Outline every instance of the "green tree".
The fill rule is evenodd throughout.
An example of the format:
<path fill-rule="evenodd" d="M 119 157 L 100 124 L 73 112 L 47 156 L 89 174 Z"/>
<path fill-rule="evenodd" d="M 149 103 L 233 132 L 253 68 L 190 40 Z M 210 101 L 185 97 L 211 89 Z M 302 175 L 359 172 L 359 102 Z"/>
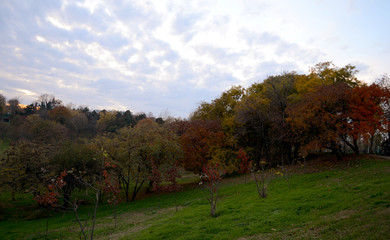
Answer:
<path fill-rule="evenodd" d="M 134 128 L 130 127 L 125 127 L 118 130 L 117 134 L 101 136 L 94 140 L 96 146 L 104 149 L 108 155 L 115 163 L 118 167 L 116 169 L 117 175 L 126 196 L 126 201 L 133 201 L 144 184 L 149 181 L 149 185 L 152 186 L 153 182 L 149 180 L 152 173 L 152 164 L 164 171 L 170 168 L 181 156 L 181 149 L 178 142 L 177 137 L 174 133 L 163 126 L 157 124 L 150 119 L 143 119 Z M 133 187 L 132 193 L 130 197 L 130 187 Z"/>
<path fill-rule="evenodd" d="M 13 195 L 15 192 L 30 193 L 36 196 L 45 190 L 45 186 L 49 181 L 53 173 L 52 167 L 49 163 L 54 151 L 49 146 L 27 141 L 20 141 L 12 145 L 4 152 L 1 164 L 1 178 L 4 184 L 6 184 L 11 187 Z"/>
<path fill-rule="evenodd" d="M 0 115 L 4 114 L 6 109 L 6 100 L 5 95 L 4 97 L 1 93 L 0 95 Z"/>
<path fill-rule="evenodd" d="M 276 165 L 279 161 L 283 164 L 293 159 L 297 148 L 290 126 L 286 120 L 288 116 L 286 108 L 294 101 L 294 94 L 296 94 L 295 83 L 300 76 L 293 72 L 269 77 L 262 83 L 256 83 L 247 89 L 245 95 L 240 103 L 236 107 L 236 111 L 235 120 L 237 124 L 236 137 L 241 146 L 246 147 L 255 160 L 256 165 L 259 167 L 260 159 L 265 158 L 268 163 L 274 161 Z"/>
<path fill-rule="evenodd" d="M 52 158 L 50 162 L 53 167 L 55 175 L 60 175 L 64 171 L 71 173 L 82 173 L 83 178 L 88 178 L 92 177 L 98 173 L 99 164 L 96 160 L 96 156 L 95 151 L 84 144 L 80 142 L 74 143 L 70 142 L 63 145 L 57 154 Z M 77 174 L 68 174 L 64 177 L 64 181 L 66 181 L 66 185 L 61 188 L 64 202 L 64 207 L 67 208 L 70 202 L 71 196 L 74 189 L 77 188 L 83 189 L 85 187 L 80 180 L 76 178 Z"/>

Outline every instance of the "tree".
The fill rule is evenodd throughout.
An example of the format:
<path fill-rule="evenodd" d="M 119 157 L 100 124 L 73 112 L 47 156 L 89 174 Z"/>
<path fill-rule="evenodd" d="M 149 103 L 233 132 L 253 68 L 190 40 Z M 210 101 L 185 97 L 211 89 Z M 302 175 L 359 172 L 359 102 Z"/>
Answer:
<path fill-rule="evenodd" d="M 62 102 L 61 100 L 57 99 L 52 95 L 46 94 L 42 94 L 33 104 L 36 108 L 37 106 L 39 116 L 43 119 L 48 119 L 48 111 L 53 109 L 57 106 L 60 106 Z"/>
<path fill-rule="evenodd" d="M 10 116 L 10 119 L 16 118 L 14 117 L 21 112 L 21 109 L 19 105 L 20 103 L 18 99 L 16 98 L 12 98 L 14 99 L 10 99 L 6 102 L 8 103 L 7 106 L 8 112 Z"/>
<path fill-rule="evenodd" d="M 95 154 L 93 150 L 84 144 L 79 142 L 75 143 L 71 142 L 64 144 L 57 154 L 51 159 L 51 164 L 55 170 L 56 175 L 59 175 L 63 170 L 76 171 L 88 173 L 91 175 L 96 175 L 99 167 L 95 159 Z M 68 174 L 62 178 L 68 183 L 61 188 L 64 203 L 63 207 L 67 208 L 70 201 L 72 192 L 76 188 L 83 189 L 85 186 L 78 180 L 74 174 Z M 87 173 L 83 175 L 87 178 Z"/>
<path fill-rule="evenodd" d="M 69 108 L 59 105 L 61 106 L 57 106 L 52 109 L 48 111 L 48 115 L 50 119 L 56 122 L 61 124 L 65 124 L 65 122 L 69 120 L 72 115 L 71 111 Z"/>
<path fill-rule="evenodd" d="M 71 200 L 67 200 L 61 193 L 62 188 L 69 184 L 66 180 L 66 177 L 71 174 L 75 180 L 76 179 L 88 189 L 85 192 L 85 196 L 94 201 L 94 207 L 92 217 L 92 221 L 89 232 L 89 238 L 92 240 L 93 237 L 98 206 L 100 201 L 101 192 L 104 191 L 111 194 L 114 198 L 108 201 L 114 201 L 118 193 L 116 187 L 112 183 L 111 174 L 109 174 L 109 169 L 116 166 L 111 164 L 103 150 L 101 160 L 101 165 L 96 173 L 85 178 L 84 171 L 64 170 L 57 178 L 53 178 L 51 184 L 47 185 L 46 191 L 42 194 L 35 196 L 35 200 L 41 205 L 53 207 L 62 207 L 59 203 L 59 199 L 68 202 L 74 212 L 82 234 L 84 239 L 86 240 L 88 236 L 87 223 L 83 224 L 81 218 L 80 220 L 78 209 L 80 205 L 80 201 L 77 197 Z M 92 191 L 92 194 L 88 193 Z"/>
<path fill-rule="evenodd" d="M 94 128 L 92 124 L 90 124 L 89 120 L 86 113 L 77 111 L 73 111 L 72 115 L 69 120 L 68 120 L 66 125 L 73 137 L 74 138 L 85 137 L 90 138 L 94 136 L 95 129 Z"/>
<path fill-rule="evenodd" d="M 36 143 L 43 144 L 49 144 L 54 146 L 60 146 L 67 137 L 68 135 L 68 130 L 65 126 L 49 120 L 44 120 L 40 118 L 37 114 L 27 116 L 25 120 L 21 129 L 23 137 L 24 138 Z"/>
<path fill-rule="evenodd" d="M 355 87 L 361 85 L 361 81 L 358 80 L 355 76 L 357 72 L 356 67 L 351 65 L 347 65 L 343 67 L 337 67 L 331 62 L 323 62 L 315 65 L 311 70 L 307 80 L 305 82 L 300 89 L 306 89 L 305 93 L 306 92 L 310 92 L 315 88 L 319 86 L 323 86 L 328 85 L 339 83 L 344 83 L 351 87 Z"/>
<path fill-rule="evenodd" d="M 389 91 L 375 84 L 369 86 L 363 85 L 351 87 L 347 82 L 340 82 L 319 87 L 314 91 L 305 95 L 300 102 L 290 108 L 290 119 L 297 136 L 299 136 L 303 147 L 301 152 L 305 155 L 312 149 L 319 148 L 326 148 L 332 151 L 341 159 L 342 152 L 341 142 L 345 143 L 357 155 L 360 153 L 358 143 L 361 140 L 370 141 L 377 131 L 385 131 L 385 127 L 387 122 L 382 106 L 387 105 L 389 101 Z"/>
<path fill-rule="evenodd" d="M 205 102 L 201 103 L 193 114 L 192 119 L 213 120 L 217 120 L 221 121 L 223 129 L 226 134 L 233 134 L 234 121 L 234 117 L 235 113 L 234 110 L 237 103 L 241 100 L 244 95 L 244 89 L 240 86 L 232 86 L 229 90 L 222 93 L 220 97 L 214 100 L 210 103 Z"/>
<path fill-rule="evenodd" d="M 149 119 L 144 119 L 137 124 L 134 128 L 130 127 L 126 127 L 119 129 L 117 135 L 110 135 L 98 137 L 95 142 L 99 148 L 103 148 L 118 166 L 116 169 L 119 181 L 124 189 L 126 201 L 135 200 L 136 196 L 145 182 L 149 181 L 149 186 L 153 187 L 154 182 L 151 178 L 153 169 L 152 164 L 159 171 L 169 169 L 181 156 L 181 149 L 178 142 L 177 136 L 171 131 L 156 123 Z M 130 199 L 130 187 L 133 186 L 132 194 Z"/>
<path fill-rule="evenodd" d="M 61 105 L 62 101 L 58 99 L 57 99 L 52 95 L 46 94 L 42 94 L 37 100 L 36 102 L 38 106 L 41 111 L 44 110 L 49 110 L 53 109 L 57 106 Z"/>
<path fill-rule="evenodd" d="M 374 136 L 378 130 L 380 132 L 385 132 L 389 121 L 386 118 L 383 107 L 389 105 L 390 101 L 390 91 L 374 83 L 368 86 L 367 85 L 363 85 L 353 88 L 348 97 L 348 109 L 346 109 L 346 121 L 344 122 L 342 138 L 345 143 L 357 154 L 359 155 L 358 140 L 362 139 L 367 142 L 370 142 L 369 146 L 372 153 L 372 145 Z"/>
<path fill-rule="evenodd" d="M 118 128 L 115 121 L 116 119 L 117 112 L 115 111 L 106 111 L 104 110 L 99 113 L 99 119 L 97 122 L 97 127 L 100 132 L 108 132 L 115 133 Z"/>
<path fill-rule="evenodd" d="M 250 173 L 251 163 L 249 160 L 249 158 L 244 150 L 245 149 L 240 148 L 237 154 L 237 157 L 240 161 L 240 167 L 239 171 L 241 174 L 245 174 L 245 184 L 246 182 L 246 174 Z"/>
<path fill-rule="evenodd" d="M 1 168 L 0 173 L 3 184 L 11 187 L 12 197 L 14 199 L 14 192 L 26 193 L 30 193 L 37 197 L 44 189 L 45 186 L 48 182 L 53 172 L 52 166 L 49 164 L 49 160 L 53 153 L 48 145 L 44 145 L 26 141 L 18 141 L 17 143 L 13 144 L 4 152 L 2 161 L 1 162 Z"/>
<path fill-rule="evenodd" d="M 296 104 L 289 109 L 289 120 L 292 125 L 296 135 L 299 139 L 302 146 L 301 153 L 306 154 L 312 149 L 318 149 L 325 148 L 330 150 L 337 155 L 338 158 L 341 158 L 342 149 L 340 143 L 340 138 L 342 129 L 345 123 L 345 111 L 348 107 L 348 96 L 351 89 L 346 83 L 338 83 L 337 84 L 327 85 L 318 88 L 317 91 L 306 94 L 299 103 Z"/>
<path fill-rule="evenodd" d="M 296 92 L 295 83 L 300 76 L 293 72 L 269 77 L 262 83 L 256 83 L 246 90 L 246 93 L 241 102 L 237 104 L 235 111 L 236 111 L 235 120 L 237 124 L 236 137 L 238 142 L 241 146 L 246 147 L 256 160 L 255 164 L 260 168 L 260 160 L 264 158 L 268 162 L 276 165 L 280 160 L 283 163 L 292 161 L 296 154 L 297 144 L 290 125 L 286 120 L 288 116 L 287 109 L 290 104 L 294 101 Z"/>
<path fill-rule="evenodd" d="M 156 123 L 150 119 L 144 119 L 137 123 L 134 129 L 139 132 L 140 140 L 139 138 L 140 147 L 137 148 L 135 152 L 135 158 L 138 159 L 138 169 L 144 168 L 145 172 L 141 175 L 144 180 L 148 179 L 148 176 L 150 176 L 152 168 L 152 163 L 156 165 L 156 167 L 162 171 L 165 171 L 175 164 L 182 156 L 181 149 L 176 135 L 171 131 L 163 126 Z M 153 185 L 153 181 L 149 181 L 149 190 Z M 137 176 L 141 173 L 138 171 Z M 135 197 L 133 195 L 133 200 Z"/>
<path fill-rule="evenodd" d="M 4 112 L 5 114 L 6 104 L 6 99 L 1 93 L 0 95 L 0 114 L 1 116 Z"/>
<path fill-rule="evenodd" d="M 182 163 L 185 169 L 191 171 L 195 173 L 201 173 L 204 165 L 211 162 L 217 150 L 223 146 L 225 139 L 225 135 L 221 129 L 221 125 L 219 121 L 203 120 L 196 120 L 189 123 L 188 127 L 184 134 L 179 138 L 183 148 L 184 156 Z"/>
<path fill-rule="evenodd" d="M 19 151 L 22 150 L 14 145 L 10 145 L 8 149 L 4 153 L 2 158 L 0 162 L 0 185 L 3 189 L 7 186 L 10 188 L 12 201 L 15 201 L 15 192 L 22 192 L 26 189 L 24 185 L 27 183 L 23 180 L 27 179 L 27 174 L 25 170 L 25 166 L 23 161 L 20 161 L 20 156 L 23 154 Z"/>
<path fill-rule="evenodd" d="M 249 161 L 249 158 L 246 152 L 241 148 L 238 152 L 237 157 L 240 161 L 241 162 L 240 167 L 240 171 L 245 174 L 246 173 L 250 172 L 253 179 L 256 185 L 258 194 L 260 198 L 266 198 L 267 194 L 267 186 L 265 183 L 265 177 L 262 177 L 260 181 L 258 179 L 256 175 L 256 170 L 251 161 Z"/>
<path fill-rule="evenodd" d="M 174 196 L 175 198 L 175 206 L 176 212 L 178 211 L 177 200 L 177 196 L 176 191 L 180 189 L 181 187 L 181 185 L 179 185 L 176 179 L 181 177 L 179 173 L 178 174 L 178 169 L 176 164 L 174 164 L 165 174 L 165 178 L 166 182 L 169 182 L 170 184 L 166 186 L 166 190 L 170 192 L 175 192 Z"/>
<path fill-rule="evenodd" d="M 207 199 L 209 201 L 211 209 L 209 214 L 213 217 L 216 217 L 216 207 L 218 198 L 219 184 L 221 179 L 222 179 L 219 168 L 218 164 L 210 165 L 212 164 L 205 164 L 207 165 L 203 166 L 201 178 L 202 180 L 200 184 L 204 186 L 209 191 Z"/>

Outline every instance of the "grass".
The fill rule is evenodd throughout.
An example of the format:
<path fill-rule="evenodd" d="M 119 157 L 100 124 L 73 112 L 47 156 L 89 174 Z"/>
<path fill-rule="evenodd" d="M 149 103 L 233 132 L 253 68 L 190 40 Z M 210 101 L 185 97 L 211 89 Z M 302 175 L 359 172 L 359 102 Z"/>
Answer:
<path fill-rule="evenodd" d="M 0 158 L 1 158 L 3 153 L 6 148 L 8 148 L 9 144 L 9 141 L 7 140 L 0 139 Z"/>
<path fill-rule="evenodd" d="M 100 205 L 98 212 L 97 227 L 95 231 L 96 239 L 317 239 L 390 239 L 390 231 L 388 227 L 390 222 L 390 160 L 371 157 L 365 157 L 358 159 L 335 164 L 328 161 L 296 170 L 302 172 L 293 176 L 289 187 L 283 177 L 277 177 L 268 184 L 268 198 L 259 200 L 254 182 L 244 183 L 244 177 L 234 177 L 225 180 L 220 192 L 220 199 L 217 206 L 217 218 L 209 217 L 209 206 L 203 191 L 196 186 L 174 194 L 153 195 L 131 203 L 123 203 L 118 206 L 118 226 L 114 232 L 112 209 L 109 205 Z M 1 194 L 1 201 L 8 203 L 4 220 L 0 222 L 0 231 L 3 239 L 43 239 L 48 222 L 48 239 L 76 239 L 80 234 L 72 213 L 55 213 L 48 218 L 25 220 L 19 210 L 31 205 L 31 199 L 22 199 L 20 195 L 17 203 L 10 203 L 7 195 Z M 85 206 L 79 210 L 83 218 L 87 218 L 92 206 Z M 175 211 L 175 195 L 179 204 L 179 212 Z M 317 173 L 316 169 L 326 169 Z M 37 215 L 47 213 L 37 211 Z M 158 200 L 162 207 L 158 208 Z"/>

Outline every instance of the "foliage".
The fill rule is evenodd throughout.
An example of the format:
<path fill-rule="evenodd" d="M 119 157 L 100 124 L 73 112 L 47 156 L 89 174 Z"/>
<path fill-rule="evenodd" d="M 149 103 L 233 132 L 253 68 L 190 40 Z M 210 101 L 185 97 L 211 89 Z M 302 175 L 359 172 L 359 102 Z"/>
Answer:
<path fill-rule="evenodd" d="M 13 200 L 15 192 L 26 193 L 31 193 L 35 196 L 39 195 L 50 178 L 53 170 L 49 162 L 50 157 L 52 153 L 49 146 L 26 141 L 20 141 L 15 144 L 12 144 L 4 153 L 1 162 L 1 168 L 0 173 L 2 186 L 8 185 L 12 190 L 12 196 Z"/>
<path fill-rule="evenodd" d="M 113 135 L 100 136 L 95 139 L 93 143 L 96 149 L 103 148 L 117 166 L 116 171 L 117 176 L 126 195 L 126 201 L 134 201 L 138 193 L 145 182 L 149 181 L 151 187 L 157 183 L 153 182 L 157 179 L 153 179 L 153 171 L 164 172 L 176 163 L 180 159 L 182 154 L 177 137 L 173 132 L 149 119 L 143 119 L 134 128 L 130 127 L 126 127 L 119 129 L 117 134 Z M 130 187 L 133 186 L 132 194 L 130 199 Z"/>
<path fill-rule="evenodd" d="M 260 167 L 260 160 L 265 158 L 267 162 L 275 164 L 280 160 L 284 162 L 290 161 L 296 157 L 297 144 L 290 125 L 287 121 L 287 107 L 293 102 L 296 91 L 295 83 L 300 76 L 293 72 L 280 75 L 268 77 L 263 83 L 255 83 L 248 89 L 242 101 L 237 105 L 235 119 L 238 124 L 236 138 L 241 146 L 247 148 L 250 154 L 255 160 L 254 164 Z"/>
<path fill-rule="evenodd" d="M 76 198 L 71 199 L 61 194 L 61 190 L 69 183 L 64 179 L 69 175 L 73 175 L 73 178 L 86 187 L 86 196 L 93 200 L 95 205 L 92 217 L 92 221 L 89 232 L 90 239 L 93 239 L 97 210 L 102 191 L 108 193 L 110 198 L 108 199 L 108 203 L 118 205 L 118 199 L 119 189 L 116 183 L 118 182 L 110 178 L 113 176 L 107 171 L 111 168 L 114 167 L 108 159 L 106 154 L 103 151 L 102 165 L 96 175 L 90 176 L 85 176 L 85 171 L 79 171 L 76 169 L 68 170 L 64 170 L 57 179 L 52 179 L 52 183 L 47 186 L 47 191 L 43 194 L 35 196 L 35 200 L 40 204 L 44 206 L 57 207 L 67 208 L 69 204 L 74 213 L 84 239 L 87 239 L 88 234 L 87 229 L 87 221 L 84 225 L 80 219 L 78 209 L 80 205 L 80 200 Z M 68 204 L 59 205 L 59 198 Z M 93 191 L 93 194 L 89 194 L 88 191 Z M 116 225 L 116 218 L 115 223 Z"/>
<path fill-rule="evenodd" d="M 226 136 L 222 130 L 220 122 L 215 120 L 210 120 L 206 121 L 202 120 L 196 120 L 188 123 L 187 129 L 184 134 L 180 136 L 180 140 L 184 153 L 184 157 L 182 163 L 185 169 L 191 171 L 195 173 L 199 173 L 203 171 L 203 166 L 211 162 L 217 153 L 221 153 L 221 149 L 223 148 L 226 143 Z"/>

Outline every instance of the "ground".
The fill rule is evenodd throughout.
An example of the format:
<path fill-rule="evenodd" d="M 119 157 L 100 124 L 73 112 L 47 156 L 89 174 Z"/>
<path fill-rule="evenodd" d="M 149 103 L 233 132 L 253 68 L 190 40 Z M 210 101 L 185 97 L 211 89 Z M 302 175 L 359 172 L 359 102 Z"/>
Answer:
<path fill-rule="evenodd" d="M 116 229 L 114 226 L 113 209 L 110 205 L 104 204 L 99 207 L 95 239 L 390 239 L 390 231 L 388 227 L 390 223 L 390 159 L 373 156 L 349 157 L 341 162 L 327 156 L 306 163 L 306 166 L 297 165 L 291 168 L 282 176 L 269 173 L 268 188 L 268 196 L 265 200 L 258 197 L 255 184 L 250 180 L 250 176 L 235 176 L 224 179 L 220 193 L 220 198 L 217 204 L 217 217 L 213 218 L 209 216 L 210 207 L 205 197 L 205 192 L 195 183 L 177 193 L 149 194 L 132 203 L 121 203 L 118 207 L 118 216 Z M 4 239 L 71 239 L 79 237 L 79 229 L 71 212 L 58 212 L 47 218 L 37 218 L 22 213 L 21 209 L 31 210 L 31 199 L 19 195 L 16 204 L 9 201 L 7 193 L 2 193 L 1 198 L 4 208 L 3 213 L 4 220 L 0 222 L 0 230 Z M 85 220 L 93 208 L 87 205 L 79 211 Z M 35 210 L 37 217 L 42 215 L 42 210 Z M 286 181 L 287 175 L 291 177 L 289 186 Z M 175 198 L 179 206 L 177 212 L 175 206 Z M 188 177 L 186 184 L 191 182 Z"/>

